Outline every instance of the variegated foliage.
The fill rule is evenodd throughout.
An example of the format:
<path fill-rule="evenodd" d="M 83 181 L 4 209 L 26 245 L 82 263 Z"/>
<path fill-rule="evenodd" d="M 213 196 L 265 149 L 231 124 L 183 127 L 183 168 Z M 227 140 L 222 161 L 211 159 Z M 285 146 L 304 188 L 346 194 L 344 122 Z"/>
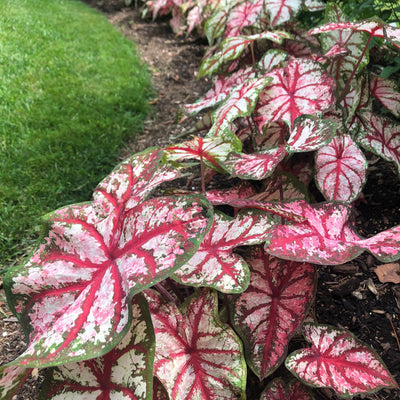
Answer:
<path fill-rule="evenodd" d="M 86 359 L 102 355 L 115 347 L 126 334 L 131 318 L 130 300 L 132 295 L 170 275 L 194 254 L 209 226 L 210 213 L 206 201 L 198 197 L 165 197 L 146 199 L 153 188 L 165 181 L 176 178 L 180 174 L 168 167 L 159 166 L 163 152 L 158 149 L 150 149 L 126 160 L 99 184 L 94 194 L 94 202 L 70 206 L 57 211 L 48 216 L 49 231 L 43 244 L 27 263 L 13 269 L 8 274 L 5 281 L 9 302 L 29 334 L 28 348 L 13 364 L 39 367 Z"/>
<path fill-rule="evenodd" d="M 171 400 L 181 400 L 200 399 L 204 400 L 243 399 L 246 377 L 246 371 L 241 342 L 231 328 L 221 322 L 218 317 L 217 296 L 215 292 L 203 289 L 193 295 L 178 309 L 175 304 L 165 302 L 155 291 L 145 291 L 148 299 L 156 338 L 156 349 L 154 367 L 154 373 L 166 389 Z"/>

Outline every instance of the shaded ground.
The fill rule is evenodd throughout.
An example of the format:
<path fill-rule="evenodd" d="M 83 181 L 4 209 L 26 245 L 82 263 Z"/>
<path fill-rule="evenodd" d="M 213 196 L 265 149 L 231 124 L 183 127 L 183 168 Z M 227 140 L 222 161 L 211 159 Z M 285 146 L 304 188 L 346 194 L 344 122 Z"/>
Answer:
<path fill-rule="evenodd" d="M 170 141 L 170 136 L 180 135 L 184 128 L 174 125 L 177 108 L 181 104 L 193 102 L 209 88 L 209 81 L 196 81 L 196 76 L 205 47 L 203 41 L 192 37 L 188 39 L 176 38 L 171 31 L 166 21 L 154 23 L 141 21 L 136 11 L 121 7 L 122 1 L 86 0 L 86 2 L 101 9 L 112 23 L 118 26 L 125 35 L 137 43 L 138 51 L 153 73 L 155 90 L 154 113 L 146 123 L 145 133 L 139 137 L 135 143 L 128 143 L 120 158 L 154 145 L 164 145 Z M 372 256 L 365 253 L 352 262 L 343 266 L 329 266 L 319 268 L 319 283 L 314 313 L 318 321 L 349 329 L 360 339 L 372 346 L 380 355 L 398 382 L 400 382 L 400 344 L 396 335 L 400 335 L 400 285 L 379 282 L 373 269 L 379 264 Z M 392 165 L 381 160 L 371 165 L 368 183 L 364 191 L 364 200 L 358 206 L 357 225 L 361 235 L 368 236 L 400 223 L 400 185 Z M 7 312 L 5 318 L 0 319 L 0 365 L 14 358 L 23 351 L 25 346 L 16 320 Z M 14 400 L 34 400 L 42 378 L 35 373 L 20 393 L 16 396 Z M 400 398 L 400 391 L 382 389 L 378 393 L 355 399 L 384 400 L 392 400 Z M 260 384 L 257 379 L 249 373 L 248 400 L 256 400 L 265 383 Z M 329 390 L 315 391 L 316 399 L 336 399 Z M 6 311 L 5 304 L 0 302 L 1 310 Z"/>

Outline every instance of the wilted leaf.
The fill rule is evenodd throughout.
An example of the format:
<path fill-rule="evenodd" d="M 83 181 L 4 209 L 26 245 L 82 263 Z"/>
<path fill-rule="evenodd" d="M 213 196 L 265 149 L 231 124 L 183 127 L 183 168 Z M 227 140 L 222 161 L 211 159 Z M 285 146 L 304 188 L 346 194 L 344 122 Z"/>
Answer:
<path fill-rule="evenodd" d="M 378 278 L 381 283 L 392 282 L 390 283 L 400 284 L 400 264 L 396 263 L 389 263 L 387 264 L 379 265 L 374 271 L 378 277 Z"/>
<path fill-rule="evenodd" d="M 30 333 L 28 349 L 13 362 L 18 365 L 43 367 L 101 356 L 113 348 L 126 334 L 130 321 L 130 300 L 132 295 L 170 275 L 194 254 L 209 226 L 210 212 L 208 202 L 200 196 L 162 197 L 145 200 L 152 189 L 164 181 L 173 179 L 178 174 L 158 166 L 163 152 L 158 149 L 150 149 L 132 157 L 123 163 L 98 185 L 92 203 L 70 206 L 55 212 L 49 216 L 50 229 L 43 245 L 26 264 L 10 270 L 5 279 L 5 284 L 9 302 Z"/>
<path fill-rule="evenodd" d="M 221 213 L 215 213 L 213 225 L 195 254 L 188 262 L 175 272 L 174 278 L 182 283 L 194 286 L 201 286 L 212 287 L 222 292 L 229 293 L 236 293 L 243 292 L 247 287 L 249 280 L 249 271 L 246 263 L 243 258 L 233 252 L 235 247 L 263 243 L 269 230 L 276 222 L 271 214 L 257 211 L 246 211 L 242 210 L 234 219 Z"/>
<path fill-rule="evenodd" d="M 199 399 L 204 400 L 243 399 L 246 380 L 246 369 L 240 341 L 231 328 L 220 322 L 218 315 L 217 300 L 216 292 L 204 289 L 191 296 L 182 306 L 180 310 L 172 303 L 165 303 L 156 292 L 148 290 L 146 294 L 149 304 L 156 337 L 156 348 L 154 368 L 155 374 L 167 390 L 171 400 L 184 400 Z"/>
<path fill-rule="evenodd" d="M 350 332 L 325 325 L 320 325 L 307 323 L 303 326 L 305 339 L 311 343 L 312 347 L 295 351 L 287 359 L 285 363 L 287 368 L 301 380 L 307 384 L 318 387 L 329 387 L 335 390 L 340 396 L 352 396 L 357 394 L 374 392 L 383 387 L 398 387 L 394 379 L 390 374 L 380 358 L 374 351 L 354 337 Z"/>
<path fill-rule="evenodd" d="M 318 150 L 315 160 L 316 180 L 318 186 L 326 199 L 331 201 L 334 200 L 349 202 L 353 201 L 359 196 L 366 181 L 366 176 L 368 164 L 365 157 L 358 147 L 353 141 L 349 135 L 337 136 L 326 146 Z"/>
<path fill-rule="evenodd" d="M 250 284 L 246 291 L 236 298 L 231 308 L 234 327 L 244 341 L 248 365 L 261 380 L 265 378 L 278 368 L 285 358 L 289 341 L 304 320 L 313 297 L 316 283 L 316 274 L 314 268 L 311 264 L 303 264 L 291 261 L 280 260 L 269 255 L 260 247 L 256 247 L 245 259 L 251 268 Z"/>
<path fill-rule="evenodd" d="M 101 357 L 79 362 L 69 363 L 53 368 L 48 375 L 39 396 L 39 400 L 59 399 L 84 400 L 91 398 L 96 399 L 120 399 L 152 400 L 152 370 L 155 346 L 155 339 L 147 303 L 144 297 L 140 294 L 133 299 L 132 306 L 132 321 L 127 334 L 117 346 L 105 355 Z"/>

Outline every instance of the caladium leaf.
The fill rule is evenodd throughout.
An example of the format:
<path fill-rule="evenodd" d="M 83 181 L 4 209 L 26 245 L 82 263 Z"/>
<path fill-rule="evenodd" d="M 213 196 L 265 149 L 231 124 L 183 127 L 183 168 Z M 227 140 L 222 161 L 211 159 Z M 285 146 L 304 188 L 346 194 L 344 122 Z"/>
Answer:
<path fill-rule="evenodd" d="M 302 116 L 295 121 L 293 129 L 290 134 L 290 136 L 286 144 L 286 149 L 289 153 L 314 151 L 322 147 L 331 141 L 336 130 L 336 126 L 332 121 L 324 120 L 311 116 Z"/>
<path fill-rule="evenodd" d="M 317 11 L 321 11 L 325 9 L 326 5 L 326 3 L 322 1 L 316 0 L 305 0 L 304 3 L 304 7 L 309 11 L 313 12 Z"/>
<path fill-rule="evenodd" d="M 155 377 L 153 377 L 153 400 L 169 400 L 168 392 L 166 390 L 159 380 Z"/>
<path fill-rule="evenodd" d="M 269 213 L 252 210 L 238 212 L 236 217 L 232 218 L 221 213 L 214 213 L 214 222 L 210 230 L 203 240 L 198 250 L 189 262 L 176 271 L 173 277 L 179 282 L 193 286 L 212 287 L 224 293 L 241 293 L 247 288 L 249 281 L 249 270 L 243 258 L 233 252 L 234 248 L 240 246 L 258 244 L 264 242 L 268 231 L 276 222 L 274 217 Z"/>
<path fill-rule="evenodd" d="M 314 398 L 312 394 L 308 390 L 301 382 L 296 380 L 292 380 L 286 385 L 284 381 L 280 378 L 276 378 L 268 385 L 261 395 L 260 400 L 313 400 Z"/>
<path fill-rule="evenodd" d="M 32 367 L 43 367 L 101 356 L 113 348 L 126 333 L 131 318 L 130 301 L 132 295 L 170 275 L 193 255 L 209 227 L 211 215 L 207 201 L 199 196 L 171 197 L 144 199 L 156 185 L 171 178 L 170 170 L 161 168 L 157 176 L 158 166 L 163 153 L 160 149 L 149 149 L 123 163 L 98 185 L 92 204 L 74 205 L 54 212 L 49 218 L 50 229 L 43 245 L 26 264 L 12 269 L 6 276 L 5 283 L 9 303 L 24 325 L 29 335 L 28 349 L 12 363 Z"/>
<path fill-rule="evenodd" d="M 397 85 L 394 81 L 376 76 L 373 76 L 371 80 L 371 93 L 393 114 L 398 118 L 400 118 L 400 93 Z"/>
<path fill-rule="evenodd" d="M 334 86 L 332 78 L 328 76 L 319 64 L 313 61 L 305 59 L 291 59 L 284 69 L 275 69 L 267 75 L 273 77 L 273 82 L 267 86 L 260 95 L 259 102 L 258 114 L 265 118 L 268 122 L 283 120 L 293 126 L 294 120 L 303 114 L 314 115 L 328 110 L 334 103 L 333 90 Z"/>
<path fill-rule="evenodd" d="M 218 171 L 221 171 L 220 163 L 225 160 L 228 154 L 233 151 L 241 151 L 241 142 L 232 134 L 233 138 L 225 136 L 200 138 L 202 137 L 195 137 L 191 140 L 183 143 L 169 146 L 165 149 L 166 157 L 166 161 L 179 161 L 191 159 L 196 159 L 201 161 L 208 167 Z"/>
<path fill-rule="evenodd" d="M 326 146 L 317 151 L 315 161 L 316 177 L 316 181 L 320 190 L 326 199 L 331 201 L 335 200 L 347 202 L 352 202 L 359 196 L 366 181 L 366 176 L 368 165 L 367 161 L 364 155 L 348 134 L 336 137 Z"/>
<path fill-rule="evenodd" d="M 382 361 L 374 351 L 356 338 L 348 331 L 325 325 L 308 323 L 303 326 L 304 337 L 313 347 L 301 349 L 289 355 L 285 363 L 287 368 L 301 380 L 307 384 L 318 387 L 329 387 L 333 389 L 341 396 L 353 396 L 357 394 L 374 392 L 384 387 L 393 388 L 398 386 Z"/>
<path fill-rule="evenodd" d="M 254 1 L 246 1 L 240 4 L 232 10 L 229 14 L 227 21 L 225 33 L 225 37 L 229 37 L 240 36 L 243 32 L 244 28 L 254 26 L 261 16 L 263 11 L 263 0 L 258 0 Z"/>
<path fill-rule="evenodd" d="M 278 49 L 271 49 L 266 52 L 258 63 L 258 67 L 266 73 L 272 71 L 274 68 L 283 67 L 289 56 L 285 51 Z"/>
<path fill-rule="evenodd" d="M 33 369 L 14 365 L 10 366 L 4 366 L 0 367 L 0 398 L 3 400 L 11 400 L 19 389 L 30 375 Z"/>
<path fill-rule="evenodd" d="M 369 112 L 365 112 L 361 116 L 362 123 L 364 128 L 356 139 L 360 145 L 387 160 L 395 163 L 395 164 L 400 175 L 400 125 L 393 122 L 386 118 Z"/>
<path fill-rule="evenodd" d="M 235 299 L 231 307 L 232 319 L 235 329 L 243 339 L 248 364 L 255 374 L 262 380 L 278 368 L 286 356 L 289 341 L 296 332 L 306 316 L 316 288 L 316 273 L 314 265 L 282 260 L 273 257 L 268 254 L 260 247 L 255 247 L 245 259 L 251 268 L 250 286 L 239 297 Z"/>
<path fill-rule="evenodd" d="M 301 10 L 302 4 L 302 0 L 265 0 L 265 8 L 270 17 L 270 23 L 271 27 L 282 24 L 289 21 Z"/>
<path fill-rule="evenodd" d="M 312 205 L 300 201 L 292 203 L 292 212 L 304 217 L 305 221 L 290 225 L 275 225 L 269 232 L 265 248 L 267 252 L 280 258 L 299 261 L 304 261 L 322 265 L 326 264 L 331 265 L 345 263 L 355 258 L 365 250 L 369 251 L 382 262 L 391 262 L 400 258 L 400 225 L 379 233 L 367 239 L 360 237 L 354 229 L 351 206 L 345 203 L 323 203 Z M 290 209 L 290 203 L 285 205 L 288 213 Z"/>
<path fill-rule="evenodd" d="M 249 67 L 245 69 L 241 69 L 226 77 L 222 76 L 217 78 L 215 82 L 214 87 L 207 92 L 204 97 L 196 101 L 195 103 L 182 106 L 181 111 L 188 116 L 193 116 L 197 114 L 202 110 L 216 105 L 228 97 L 235 86 L 238 86 L 244 83 L 250 79 L 256 77 L 256 74 L 253 68 Z"/>
<path fill-rule="evenodd" d="M 247 36 L 236 36 L 225 39 L 221 45 L 221 50 L 211 57 L 204 60 L 201 65 L 198 76 L 201 77 L 216 72 L 225 62 L 237 59 L 247 47 L 257 40 L 267 39 L 279 44 L 284 40 L 282 39 L 291 38 L 291 35 L 283 31 L 273 31 L 275 32 L 266 31 L 258 34 Z"/>
<path fill-rule="evenodd" d="M 254 135 L 253 139 L 256 150 L 264 150 L 271 149 L 277 146 L 284 144 L 286 140 L 289 135 L 289 129 L 286 123 L 282 121 L 277 121 L 264 125 L 264 121 L 263 118 L 257 118 L 255 123 L 259 124 L 261 133 Z"/>
<path fill-rule="evenodd" d="M 213 115 L 213 119 L 214 123 L 207 136 L 218 136 L 223 135 L 226 130 L 229 129 L 229 125 L 237 118 L 240 117 L 249 116 L 252 112 L 258 99 L 260 93 L 266 85 L 271 82 L 271 78 L 267 76 L 256 79 L 252 79 L 234 89 L 231 94 L 223 104 L 217 109 Z"/>
<path fill-rule="evenodd" d="M 259 180 L 264 179 L 272 174 L 277 166 L 283 159 L 287 153 L 283 146 L 278 146 L 278 147 L 260 152 L 251 154 L 237 153 L 230 153 L 225 161 L 222 163 L 224 168 L 233 176 L 239 177 L 242 179 L 246 179 Z"/>
<path fill-rule="evenodd" d="M 334 76 L 337 82 L 341 82 L 343 79 L 347 79 L 354 71 L 358 72 L 368 64 L 368 36 L 365 32 L 349 29 L 345 29 L 344 26 L 350 28 L 351 24 L 347 22 L 343 13 L 339 8 L 337 4 L 332 3 L 328 3 L 326 10 L 326 19 L 335 24 L 342 24 L 343 28 L 339 30 L 327 30 L 321 34 L 320 39 L 323 51 L 327 53 L 333 46 L 337 45 L 341 48 L 346 48 L 348 51 L 347 55 L 333 60 L 330 69 L 331 74 Z M 321 33 L 318 28 L 307 33 L 312 34 Z M 328 24 L 332 26 L 333 24 Z"/>
<path fill-rule="evenodd" d="M 204 289 L 189 298 L 179 309 L 173 303 L 164 303 L 157 293 L 150 290 L 146 291 L 151 313 L 156 339 L 156 350 L 154 366 L 154 372 L 167 390 L 171 400 L 181 400 L 200 399 L 204 400 L 237 399 L 243 399 L 246 379 L 246 368 L 240 340 L 231 328 L 220 322 L 218 315 L 217 300 L 216 292 Z"/>
<path fill-rule="evenodd" d="M 119 398 L 141 400 L 152 400 L 152 370 L 155 347 L 155 337 L 146 300 L 143 295 L 139 294 L 134 297 L 132 303 L 132 321 L 127 334 L 118 345 L 104 356 L 80 362 L 70 363 L 51 369 L 44 383 L 38 400 L 62 399 L 115 399 Z"/>

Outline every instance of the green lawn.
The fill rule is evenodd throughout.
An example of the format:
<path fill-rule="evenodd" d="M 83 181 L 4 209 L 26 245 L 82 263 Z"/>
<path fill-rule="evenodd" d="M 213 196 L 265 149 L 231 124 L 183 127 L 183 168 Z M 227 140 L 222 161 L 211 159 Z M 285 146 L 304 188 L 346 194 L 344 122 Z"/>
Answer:
<path fill-rule="evenodd" d="M 148 109 L 147 105 L 150 92 L 150 77 L 146 68 L 140 62 L 136 54 L 134 45 L 113 28 L 102 15 L 76 0 L 0 0 L 0 264 L 0 270 L 6 268 L 30 246 L 35 238 L 40 217 L 51 210 L 67 204 L 89 200 L 94 187 L 116 164 L 123 142 L 141 129 Z"/>

